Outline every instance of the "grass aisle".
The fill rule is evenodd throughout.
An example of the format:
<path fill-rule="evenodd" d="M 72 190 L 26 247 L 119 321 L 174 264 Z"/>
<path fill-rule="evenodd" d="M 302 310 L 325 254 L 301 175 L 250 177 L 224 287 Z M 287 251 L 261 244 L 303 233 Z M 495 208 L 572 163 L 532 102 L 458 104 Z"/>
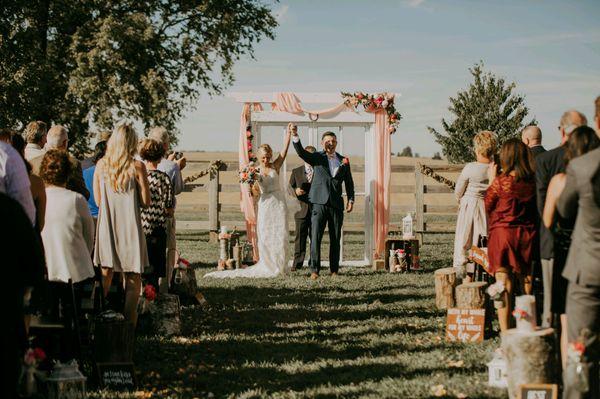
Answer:
<path fill-rule="evenodd" d="M 433 275 L 429 272 L 414 274 L 391 274 L 360 268 L 343 268 L 339 277 L 333 278 L 326 273 L 315 283 L 303 271 L 288 277 L 265 280 L 229 280 L 199 279 L 199 284 L 210 305 L 206 310 L 198 307 L 184 308 L 184 335 L 175 338 L 139 337 L 136 352 L 136 365 L 140 373 L 140 389 L 147 392 L 147 397 L 273 397 L 277 398 L 330 397 L 417 398 L 434 397 L 433 386 L 443 385 L 448 397 L 504 397 L 504 392 L 487 387 L 487 362 L 498 343 L 496 339 L 473 345 L 451 344 L 444 341 L 445 316 L 434 307 Z M 183 254 L 197 265 L 199 277 L 213 267 L 217 254 L 216 246 L 208 244 L 206 234 L 179 235 L 179 244 Z M 449 242 L 437 242 L 423 248 L 422 259 L 431 269 L 448 263 Z"/>

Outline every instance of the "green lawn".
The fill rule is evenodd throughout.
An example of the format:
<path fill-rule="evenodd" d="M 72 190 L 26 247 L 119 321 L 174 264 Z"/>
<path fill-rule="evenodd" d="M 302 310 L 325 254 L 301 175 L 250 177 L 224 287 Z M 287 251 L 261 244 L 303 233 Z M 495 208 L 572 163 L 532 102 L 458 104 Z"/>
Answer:
<path fill-rule="evenodd" d="M 505 391 L 487 388 L 487 369 L 485 364 L 499 343 L 497 338 L 478 344 L 452 344 L 444 341 L 445 313 L 435 310 L 432 269 L 449 265 L 451 257 L 451 237 L 430 237 L 421 254 L 425 272 L 393 275 L 364 268 L 342 268 L 340 277 L 332 278 L 325 272 L 317 282 L 310 281 L 305 270 L 288 277 L 260 280 L 227 280 L 201 279 L 202 274 L 215 267 L 218 251 L 217 245 L 209 244 L 206 233 L 188 232 L 177 237 L 182 254 L 196 264 L 199 286 L 210 304 L 207 308 L 187 307 L 183 309 L 184 329 L 182 336 L 169 339 L 157 337 L 138 337 L 135 358 L 141 392 L 127 397 L 191 398 L 218 397 L 332 398 L 336 397 L 409 398 L 434 397 L 432 386 L 443 385 L 448 397 L 490 398 L 505 397 Z M 92 397 L 118 397 L 110 392 L 93 392 Z"/>

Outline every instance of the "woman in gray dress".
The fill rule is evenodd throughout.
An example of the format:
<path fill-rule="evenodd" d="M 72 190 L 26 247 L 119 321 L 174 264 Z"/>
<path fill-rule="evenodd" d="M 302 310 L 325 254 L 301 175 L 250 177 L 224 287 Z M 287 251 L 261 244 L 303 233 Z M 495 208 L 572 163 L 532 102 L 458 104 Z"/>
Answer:
<path fill-rule="evenodd" d="M 149 264 L 145 237 L 142 227 L 139 206 L 148 207 L 151 201 L 146 169 L 144 163 L 134 159 L 138 142 L 136 133 L 131 125 L 125 124 L 119 126 L 108 142 L 105 156 L 97 163 L 94 178 L 94 196 L 99 208 L 95 244 L 94 263 L 102 267 L 104 293 L 107 294 L 112 281 L 113 273 L 120 272 L 124 274 L 125 286 L 125 303 L 123 313 L 126 319 L 135 325 L 137 321 L 137 308 L 141 285 L 141 274 Z"/>

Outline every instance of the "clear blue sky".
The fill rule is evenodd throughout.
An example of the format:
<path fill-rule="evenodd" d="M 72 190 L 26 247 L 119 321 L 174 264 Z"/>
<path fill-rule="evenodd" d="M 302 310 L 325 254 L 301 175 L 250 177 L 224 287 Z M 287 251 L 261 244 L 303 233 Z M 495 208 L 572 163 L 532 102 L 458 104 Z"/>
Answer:
<path fill-rule="evenodd" d="M 574 107 L 593 119 L 593 101 L 600 93 L 600 0 L 437 1 L 429 0 L 384 1 L 296 0 L 273 4 L 280 23 L 274 41 L 262 41 L 257 47 L 254 60 L 244 57 L 235 67 L 236 82 L 230 91 L 272 92 L 277 91 L 324 92 L 383 90 L 402 93 L 396 104 L 403 117 L 399 130 L 393 137 L 393 151 L 399 151 L 407 145 L 423 156 L 440 150 L 425 126 L 440 127 L 441 117 L 448 117 L 448 98 L 467 86 L 471 78 L 468 68 L 481 59 L 492 72 L 517 83 L 517 92 L 525 95 L 527 104 L 543 130 L 545 147 L 555 147 L 559 141 L 556 127 L 563 111 Z M 187 114 L 180 124 L 181 134 L 179 148 L 189 150 L 236 151 L 241 106 L 228 97 L 204 97 L 197 104 L 197 108 Z"/>

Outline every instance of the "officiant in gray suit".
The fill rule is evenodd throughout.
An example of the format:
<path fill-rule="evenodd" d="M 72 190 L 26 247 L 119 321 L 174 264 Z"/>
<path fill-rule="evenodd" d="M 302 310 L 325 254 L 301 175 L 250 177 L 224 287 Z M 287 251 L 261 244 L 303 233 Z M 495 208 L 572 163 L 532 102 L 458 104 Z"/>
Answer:
<path fill-rule="evenodd" d="M 301 205 L 300 210 L 294 214 L 295 222 L 295 234 L 294 257 L 291 271 L 294 271 L 302 268 L 304 262 L 306 251 L 306 243 L 310 232 L 311 220 L 311 207 L 308 195 L 310 191 L 313 175 L 313 167 L 307 163 L 303 165 L 293 169 L 290 176 L 289 184 L 293 189 Z M 312 146 L 306 146 L 305 150 L 310 153 L 316 152 L 316 148 Z"/>

